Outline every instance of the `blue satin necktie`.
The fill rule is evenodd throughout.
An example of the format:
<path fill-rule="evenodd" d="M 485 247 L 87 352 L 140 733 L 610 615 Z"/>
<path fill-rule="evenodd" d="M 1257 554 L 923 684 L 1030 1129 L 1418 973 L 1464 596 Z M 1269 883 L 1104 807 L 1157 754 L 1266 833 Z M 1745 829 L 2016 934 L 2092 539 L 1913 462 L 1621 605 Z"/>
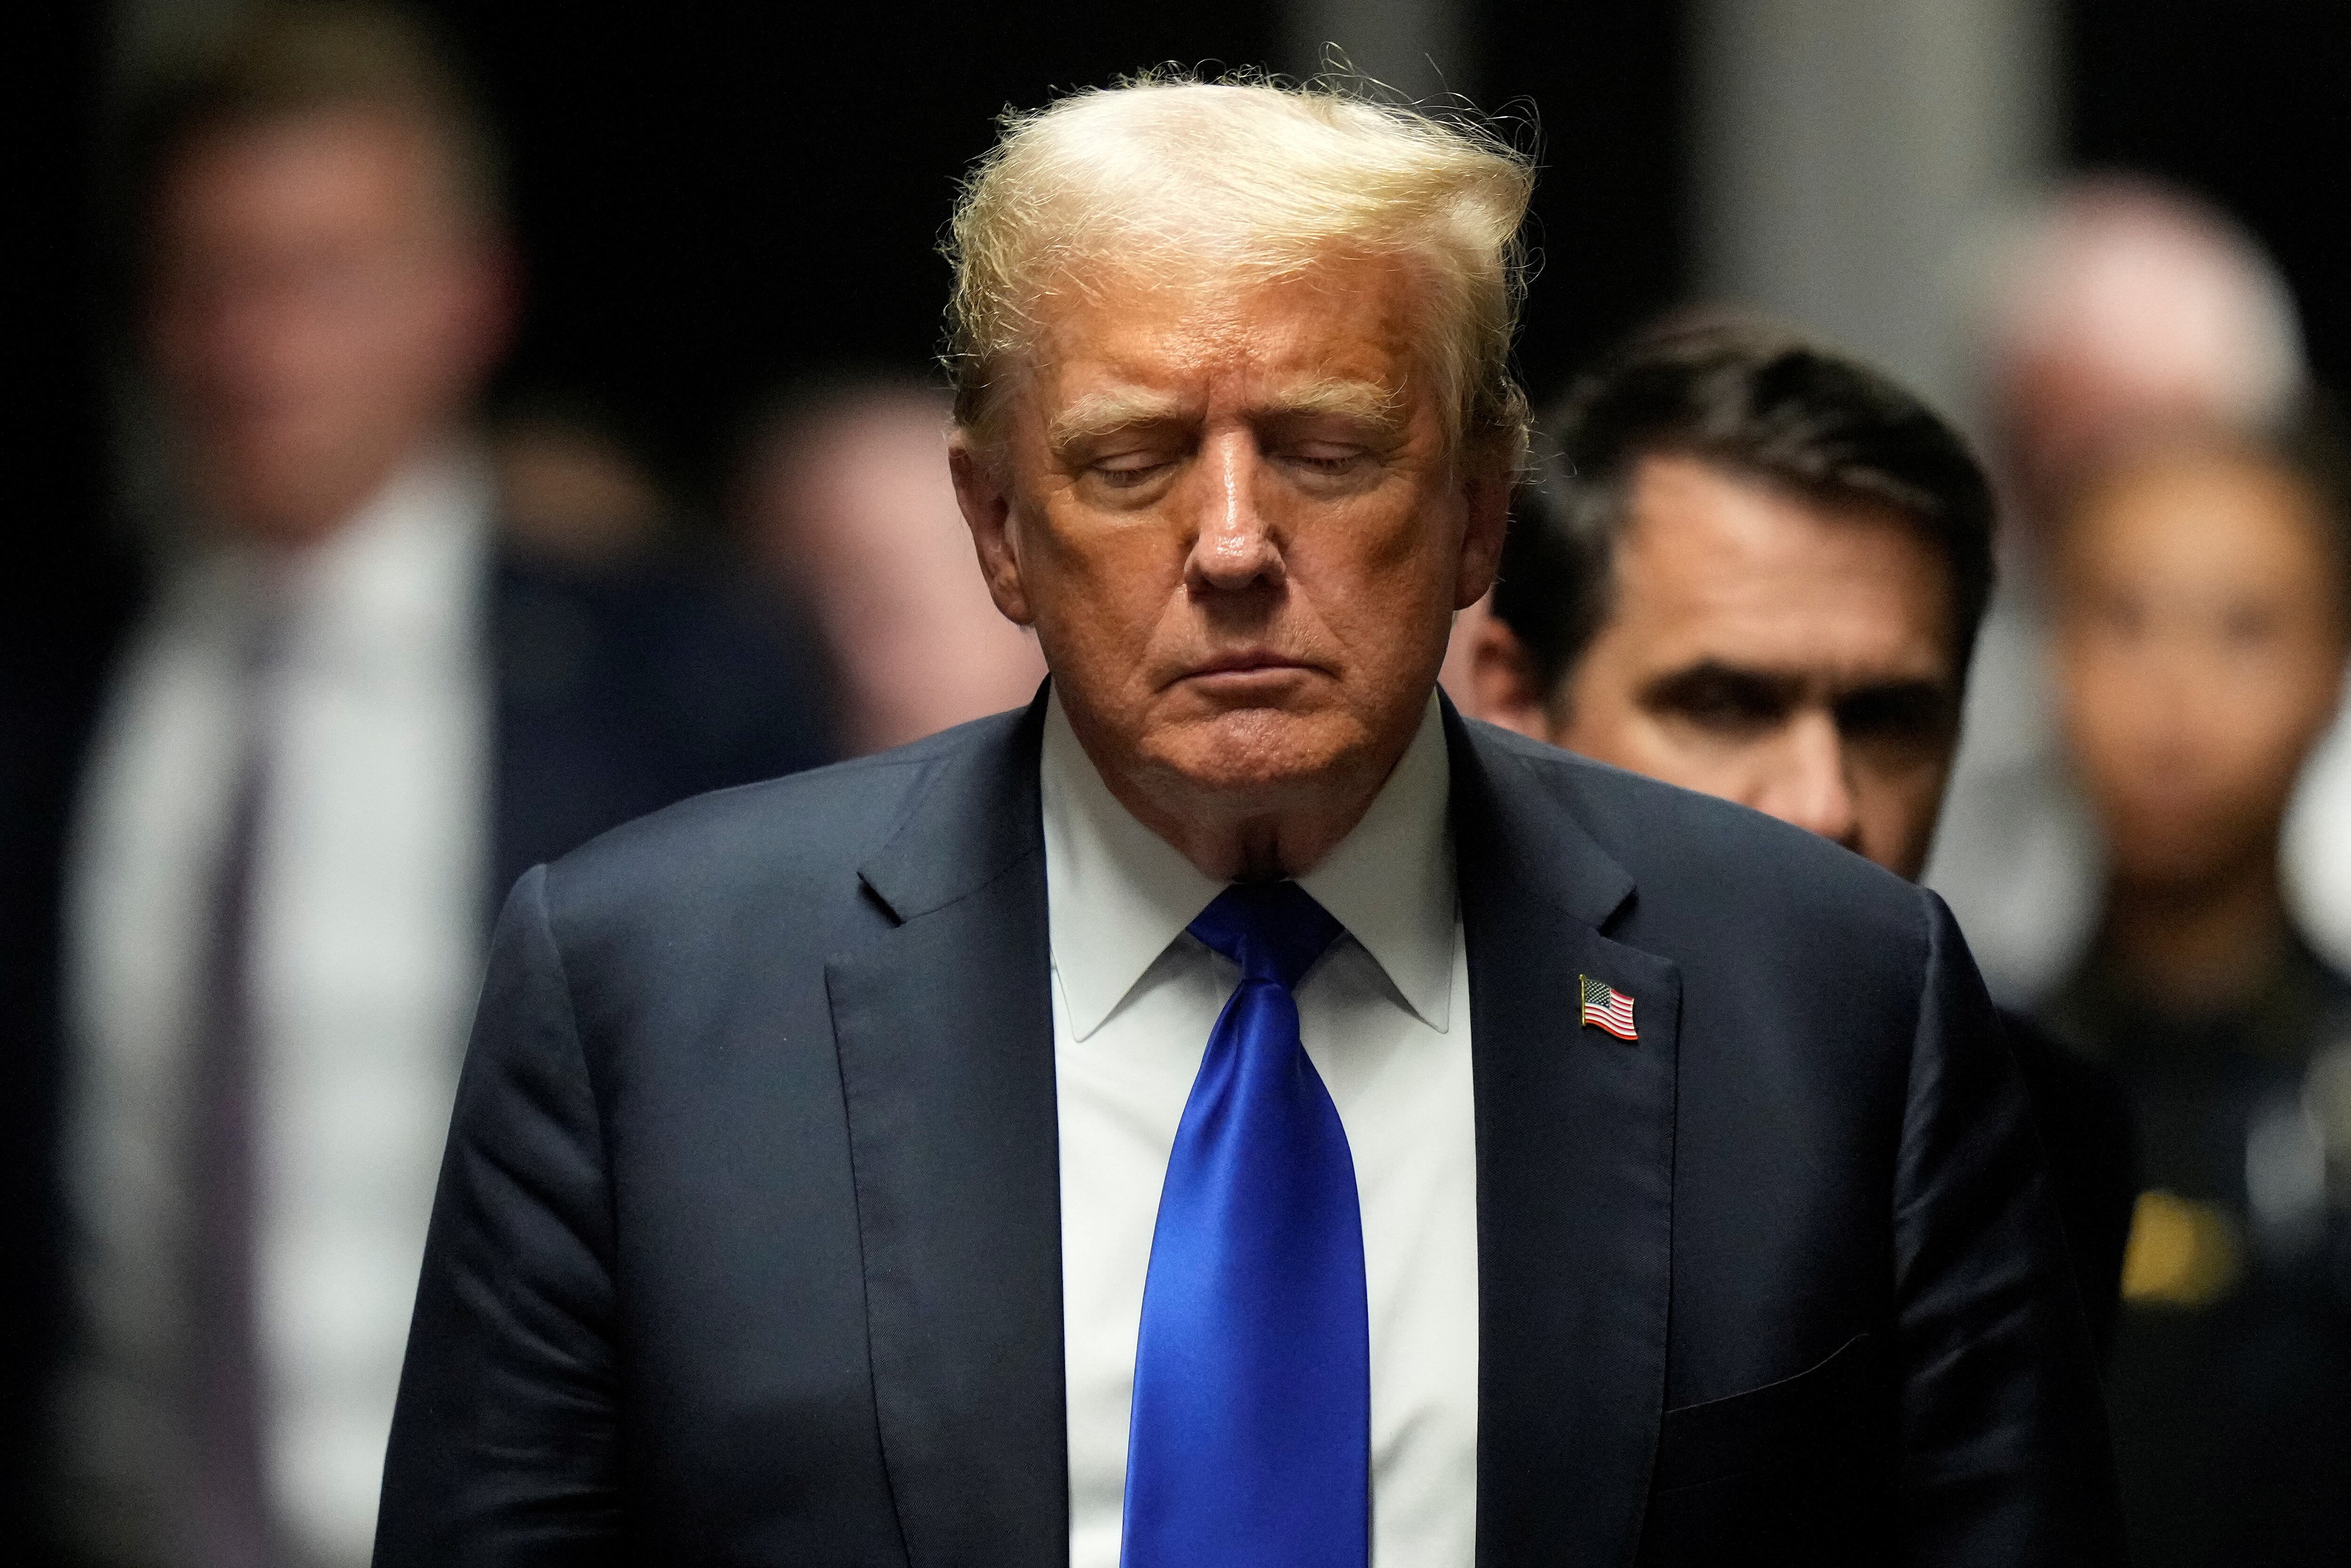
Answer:
<path fill-rule="evenodd" d="M 1293 988 L 1343 928 L 1294 882 L 1231 886 L 1190 925 L 1194 936 L 1239 964 L 1243 977 L 1216 1023 L 1176 1136 L 1153 1237 L 1136 1357 L 1123 1536 L 1123 1568 L 1365 1568 L 1370 1519 L 1368 1321 L 1361 1222 L 1352 1155 L 1334 1103 L 1302 1046 Z"/>

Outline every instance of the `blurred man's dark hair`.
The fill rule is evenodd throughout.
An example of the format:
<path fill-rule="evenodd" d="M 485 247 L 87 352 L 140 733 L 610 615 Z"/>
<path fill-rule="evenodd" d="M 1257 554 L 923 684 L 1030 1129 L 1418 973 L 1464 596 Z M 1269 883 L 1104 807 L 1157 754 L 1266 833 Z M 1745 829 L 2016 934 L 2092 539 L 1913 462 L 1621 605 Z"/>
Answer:
<path fill-rule="evenodd" d="M 279 0 L 256 8 L 220 42 L 162 79 L 134 112 L 128 145 L 128 205 L 135 235 L 175 157 L 197 139 L 323 113 L 372 113 L 401 121 L 429 138 L 441 154 L 455 206 L 464 214 L 494 227 L 504 214 L 505 174 L 501 146 L 467 78 L 437 32 L 409 11 L 364 0 Z"/>
<path fill-rule="evenodd" d="M 1559 691 L 1613 612 L 1613 556 L 1631 518 L 1631 480 L 1644 458 L 1680 456 L 1830 506 L 1886 506 L 1915 525 L 1950 568 L 1957 664 L 1962 684 L 1993 580 L 1994 498 L 1985 474 L 1959 435 L 1919 400 L 1874 369 L 1761 322 L 1717 321 L 1664 329 L 1641 337 L 1578 383 L 1541 433 L 1535 476 L 1515 509 L 1491 608 L 1524 646 L 1547 690 Z"/>

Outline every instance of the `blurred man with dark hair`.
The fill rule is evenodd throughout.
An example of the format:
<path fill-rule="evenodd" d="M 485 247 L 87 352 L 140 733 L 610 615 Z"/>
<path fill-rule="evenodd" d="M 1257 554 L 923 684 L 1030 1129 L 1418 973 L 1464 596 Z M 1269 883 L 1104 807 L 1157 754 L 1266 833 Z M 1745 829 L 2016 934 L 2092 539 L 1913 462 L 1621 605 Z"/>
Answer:
<path fill-rule="evenodd" d="M 501 550 L 487 465 L 469 431 L 474 395 L 503 348 L 514 306 L 492 141 L 430 42 L 398 14 L 350 4 L 266 8 L 143 120 L 136 183 L 141 329 L 175 495 L 157 569 L 118 653 L 84 763 L 64 865 L 62 1020 L 6 1050 L 65 1052 L 62 1114 L 11 1105 L 8 1135 L 54 1148 L 68 1221 L 29 1220 L 71 1279 L 73 1343 L 12 1343 L 55 1394 L 12 1422 L 54 1415 L 54 1513 L 76 1552 L 108 1563 L 363 1563 L 431 1189 L 493 901 L 524 867 L 680 796 L 821 759 L 803 674 L 753 619 L 684 580 L 587 581 L 526 568 Z"/>
<path fill-rule="evenodd" d="M 2102 912 L 2089 955 L 2048 1004 L 2048 1019 L 2116 1068 L 2132 1092 L 2147 1176 L 2125 1276 L 2126 1314 L 2108 1385 L 2137 1561 L 2142 1567 L 2338 1563 L 2351 1547 L 2351 980 L 2314 955 L 2289 915 L 2278 873 L 2281 825 L 2304 764 L 2337 712 L 2351 636 L 2351 559 L 2340 495 L 2317 454 L 2206 435 L 2130 449 L 2089 480 L 2052 520 L 2053 652 L 2062 736 L 2105 850 Z"/>
<path fill-rule="evenodd" d="M 1554 449 L 1513 527 L 1472 674 L 1482 716 L 1602 760 L 1745 804 L 1826 837 L 1914 881 L 1926 859 L 1953 756 L 1970 651 L 1991 585 L 1993 504 L 1988 483 L 1959 436 L 1914 397 L 1873 370 L 1758 325 L 1718 322 L 1646 337 L 1581 384 L 1550 430 Z M 2094 1068 L 2012 1019 L 2010 1031 L 2033 1096 L 2093 1327 L 2102 1343 L 2110 1331 L 2132 1192 L 2127 1127 L 2117 1090 Z"/>

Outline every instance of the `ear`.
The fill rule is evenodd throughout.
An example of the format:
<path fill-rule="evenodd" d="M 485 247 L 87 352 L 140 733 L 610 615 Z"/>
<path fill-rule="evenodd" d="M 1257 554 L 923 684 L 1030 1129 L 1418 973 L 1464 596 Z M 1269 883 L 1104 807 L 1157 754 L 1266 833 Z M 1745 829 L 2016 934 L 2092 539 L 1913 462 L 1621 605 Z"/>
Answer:
<path fill-rule="evenodd" d="M 1465 610 L 1484 597 L 1495 582 L 1508 519 L 1512 486 L 1508 476 L 1472 472 L 1461 479 L 1466 507 L 1466 520 L 1456 592 L 1456 610 Z"/>
<path fill-rule="evenodd" d="M 977 450 L 965 432 L 958 430 L 949 439 L 949 463 L 958 505 L 972 536 L 978 561 L 991 598 L 1001 614 L 1018 625 L 1031 626 L 1034 619 L 1021 580 L 1011 495 L 997 463 Z"/>
<path fill-rule="evenodd" d="M 1503 622 L 1489 614 L 1480 618 L 1469 653 L 1469 680 L 1475 716 L 1537 740 L 1552 741 L 1550 693 L 1545 690 L 1535 664 L 1522 643 Z"/>

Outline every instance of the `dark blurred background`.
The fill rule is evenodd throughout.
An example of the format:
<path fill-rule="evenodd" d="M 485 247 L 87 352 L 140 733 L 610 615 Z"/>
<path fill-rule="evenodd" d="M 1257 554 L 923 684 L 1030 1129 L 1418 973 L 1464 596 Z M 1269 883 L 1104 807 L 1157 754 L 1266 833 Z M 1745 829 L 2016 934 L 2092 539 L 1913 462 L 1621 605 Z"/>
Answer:
<path fill-rule="evenodd" d="M 998 111 L 1160 60 L 1302 68 L 1317 63 L 1307 16 L 1256 5 L 1084 8 L 1026 0 L 976 10 L 442 3 L 428 7 L 466 59 L 507 136 L 529 307 L 502 390 L 591 402 L 672 481 L 707 495 L 726 438 L 754 398 L 807 367 L 921 368 L 934 349 L 946 272 L 935 246 L 957 174 L 987 143 Z M 2335 382 L 2351 352 L 2351 307 L 2329 283 L 2351 272 L 2351 232 L 2327 192 L 2351 145 L 2342 62 L 2351 57 L 2351 12 L 2326 0 L 2072 0 L 2054 5 L 1962 4 L 1912 28 L 1976 30 L 2023 57 L 1950 67 L 1992 95 L 1980 108 L 2014 143 L 2010 179 L 2068 164 L 2133 168 L 2173 178 L 2237 214 L 2268 243 L 2302 300 L 2313 368 Z M 1304 7 L 1343 34 L 1351 11 L 1375 16 L 1348 57 L 1418 92 L 1442 81 L 1487 109 L 1539 124 L 1546 172 L 1536 206 L 1543 257 L 1521 351 L 1531 386 L 1552 390 L 1580 359 L 1721 270 L 1698 251 L 1708 223 L 1702 136 L 1722 99 L 1719 34 L 1756 27 L 1687 0 L 1633 6 L 1487 0 L 1421 20 L 1415 5 Z M 213 0 L 195 5 L 37 6 L 17 39 L 15 102 L 31 335 L 18 339 L 45 387 L 32 451 L 70 495 L 89 486 L 98 427 L 91 170 L 108 93 L 235 7 Z M 1912 5 L 1753 6 L 1782 33 L 1932 8 Z M 1414 41 L 1437 45 L 1440 73 L 1413 67 Z M 1902 138 L 1901 104 L 1885 103 L 1881 131 Z"/>
<path fill-rule="evenodd" d="M 471 57 L 507 133 L 532 305 L 505 385 L 515 395 L 557 389 L 595 400 L 679 483 L 705 486 L 739 413 L 778 379 L 818 366 L 920 371 L 935 350 L 947 271 L 936 247 L 957 176 L 988 143 L 999 111 L 1158 62 L 1304 68 L 1316 61 L 1279 7 L 1217 0 L 1182 7 L 1107 7 L 1082 15 L 1065 4 L 1019 0 L 973 11 L 700 6 L 654 15 L 637 8 L 444 4 L 434 9 Z M 1543 296 L 1575 304 L 1534 313 L 1525 353 L 1538 384 L 1675 297 L 1684 267 L 1680 6 L 1563 6 L 1504 0 L 1467 16 L 1444 76 L 1485 106 L 1540 125 L 1554 157 L 1541 199 L 1547 270 Z"/>
<path fill-rule="evenodd" d="M 2351 226 L 2341 204 L 2321 193 L 2351 153 L 2351 9 L 2316 0 L 2262 0 L 2237 6 L 2201 0 L 2074 0 L 2064 8 L 2063 95 L 2066 160 L 2072 163 L 2134 169 L 2162 175 L 2205 194 L 2250 226 L 2271 247 L 2299 302 L 2313 371 L 2324 384 L 2341 387 L 2351 364 Z"/>

